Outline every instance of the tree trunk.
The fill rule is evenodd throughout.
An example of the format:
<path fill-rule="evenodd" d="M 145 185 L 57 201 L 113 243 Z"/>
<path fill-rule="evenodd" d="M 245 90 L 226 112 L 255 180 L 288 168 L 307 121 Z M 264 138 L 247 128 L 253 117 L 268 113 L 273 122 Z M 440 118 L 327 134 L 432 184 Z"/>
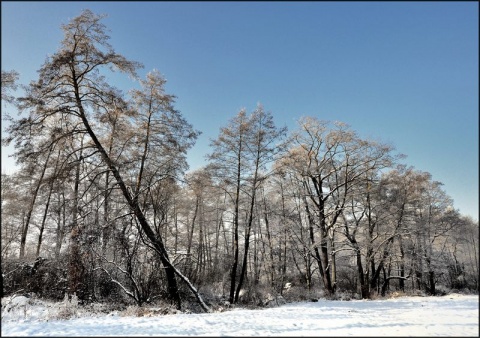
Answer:
<path fill-rule="evenodd" d="M 81 119 L 87 131 L 99 152 L 115 178 L 118 185 L 123 195 L 138 221 L 142 230 L 150 241 L 157 252 L 164 267 L 167 278 L 168 290 L 169 296 L 172 302 L 176 305 L 177 309 L 181 309 L 181 300 L 175 276 L 176 273 L 189 287 L 196 297 L 203 309 L 208 312 L 210 311 L 197 291 L 184 275 L 182 275 L 171 263 L 161 237 L 159 234 L 155 235 L 138 203 L 137 199 L 133 198 L 127 188 L 116 166 L 108 155 L 92 129 L 84 111 L 79 92 L 78 83 L 74 82 L 75 93 L 77 105 Z M 73 74 L 72 78 L 77 80 L 73 69 L 72 70 Z"/>
<path fill-rule="evenodd" d="M 369 285 L 368 281 L 365 277 L 364 273 L 363 264 L 362 266 L 361 252 L 357 242 L 356 241 L 353 243 L 355 251 L 357 268 L 358 278 L 360 282 L 361 295 L 362 299 L 368 299 L 370 298 Z"/>
<path fill-rule="evenodd" d="M 403 293 L 405 290 L 405 278 L 404 280 L 405 274 L 405 256 L 402 238 L 403 237 L 399 236 L 400 256 L 400 276 L 401 278 L 399 280 L 399 288 Z"/>
<path fill-rule="evenodd" d="M 267 239 L 269 248 L 268 251 L 269 251 L 270 267 L 270 272 L 271 286 L 274 287 L 275 285 L 275 269 L 273 253 L 273 248 L 270 229 L 266 201 L 265 195 L 263 195 L 264 205 L 264 218 L 266 230 Z"/>
<path fill-rule="evenodd" d="M 47 199 L 43 216 L 39 234 L 37 246 L 36 251 L 36 256 L 38 257 L 40 253 L 40 249 L 42 244 L 43 234 L 45 227 L 47 217 L 50 204 L 51 197 L 53 189 L 53 182 L 54 184 L 53 178 L 50 184 L 50 185 Z"/>
<path fill-rule="evenodd" d="M 40 187 L 43 182 L 43 178 L 46 171 L 51 153 L 53 149 L 50 147 L 47 157 L 41 170 L 41 172 L 34 190 L 32 193 L 31 201 L 29 206 L 24 224 L 22 228 L 19 258 L 23 259 L 25 255 L 25 251 L 26 241 L 28 230 L 31 218 Z"/>
<path fill-rule="evenodd" d="M 240 148 L 238 152 L 237 161 L 237 177 L 236 188 L 235 201 L 234 222 L 233 245 L 234 258 L 232 264 L 230 278 L 231 278 L 230 289 L 229 301 L 232 305 L 235 300 L 235 290 L 237 269 L 238 265 L 239 253 L 239 233 L 238 235 L 239 227 L 239 212 L 240 194 L 241 172 L 241 153 L 242 145 L 240 142 Z"/>
<path fill-rule="evenodd" d="M 243 258 L 242 267 L 235 295 L 235 302 L 238 302 L 239 294 L 243 284 L 247 269 L 248 258 L 248 254 L 250 242 L 250 238 L 251 228 L 253 221 L 253 213 L 255 196 L 254 189 L 256 188 L 253 188 L 251 200 L 250 205 L 250 211 L 249 218 L 247 224 L 245 238 L 244 254 Z"/>
<path fill-rule="evenodd" d="M 43 234 L 45 227 L 47 217 L 54 186 L 55 181 L 55 177 L 53 175 L 50 179 L 49 190 L 46 204 L 44 214 L 42 220 L 37 247 L 36 254 L 37 258 L 39 255 L 41 246 L 43 238 Z M 54 173 L 57 173 L 59 162 L 58 158 L 60 155 L 61 151 L 59 148 L 57 159 L 54 170 Z"/>
<path fill-rule="evenodd" d="M 328 237 L 330 248 L 329 263 L 331 274 L 332 292 L 335 293 L 336 291 L 336 258 L 335 237 L 335 233 L 333 229 L 330 229 L 329 233 L 331 233 Z"/>
<path fill-rule="evenodd" d="M 76 294 L 81 299 L 83 299 L 83 294 L 79 294 L 81 284 L 83 283 L 83 276 L 84 268 L 81 259 L 80 241 L 81 237 L 81 228 L 78 223 L 79 199 L 80 166 L 82 159 L 82 153 L 80 153 L 76 166 L 75 173 L 72 214 L 72 228 L 70 234 L 70 242 L 69 267 L 68 272 L 69 296 Z"/>
<path fill-rule="evenodd" d="M 311 213 L 305 194 L 302 194 L 302 197 L 306 214 L 307 216 L 309 233 L 310 243 L 313 247 L 315 255 L 321 280 L 324 282 L 324 270 L 322 266 L 322 261 L 320 255 L 320 253 L 318 247 L 315 242 L 314 231 L 314 223 L 313 216 Z M 305 181 L 304 184 L 305 188 L 307 188 L 306 183 Z"/>
<path fill-rule="evenodd" d="M 197 217 L 199 205 L 199 199 L 197 195 L 196 200 L 195 208 L 190 230 L 187 235 L 188 237 L 187 247 L 186 262 L 185 267 L 186 275 L 190 278 L 192 278 L 192 274 L 193 270 L 191 256 L 191 250 L 196 219 Z"/>
<path fill-rule="evenodd" d="M 58 200 L 58 211 L 57 215 L 58 219 L 56 236 L 55 257 L 57 259 L 59 258 L 62 245 L 65 232 L 66 220 L 66 210 L 65 200 L 63 192 L 62 192 Z M 63 199 L 60 198 L 63 197 Z"/>
<path fill-rule="evenodd" d="M 326 220 L 325 215 L 325 200 L 322 194 L 323 189 L 322 185 L 322 181 L 314 177 L 310 177 L 314 185 L 318 199 L 318 201 L 314 201 L 316 204 L 318 210 L 319 220 L 318 224 L 320 237 L 320 248 L 319 255 L 321 264 L 322 272 L 322 276 L 324 287 L 324 292 L 327 297 L 333 295 L 335 291 L 332 285 L 331 276 L 331 267 L 329 263 L 328 237 Z M 313 194 L 309 194 L 311 195 L 313 201 Z"/>

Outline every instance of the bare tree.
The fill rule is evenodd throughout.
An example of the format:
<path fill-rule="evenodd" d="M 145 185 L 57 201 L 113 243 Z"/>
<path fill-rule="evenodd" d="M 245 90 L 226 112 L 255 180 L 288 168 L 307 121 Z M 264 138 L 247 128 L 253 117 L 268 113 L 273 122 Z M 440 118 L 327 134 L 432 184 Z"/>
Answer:
<path fill-rule="evenodd" d="M 60 49 L 48 59 L 39 71 L 39 80 L 31 85 L 29 96 L 23 100 L 33 108 L 32 114 L 37 114 L 41 120 L 48 116 L 59 114 L 67 114 L 80 123 L 82 130 L 88 137 L 83 146 L 91 151 L 82 156 L 98 155 L 112 174 L 126 201 L 137 220 L 144 234 L 159 256 L 165 268 L 169 287 L 169 296 L 178 308 L 182 307 L 175 274 L 185 281 L 197 298 L 204 309 L 209 310 L 194 287 L 170 262 L 165 245 L 161 236 L 152 229 L 142 209 L 137 195 L 129 190 L 117 163 L 110 157 L 108 152 L 98 136 L 101 124 L 100 117 L 106 113 L 111 107 L 111 103 L 116 101 L 119 94 L 114 88 L 106 83 L 104 76 L 100 73 L 100 69 L 108 67 L 135 76 L 139 63 L 130 61 L 115 52 L 108 42 L 108 37 L 105 32 L 105 26 L 99 21 L 103 18 L 94 14 L 87 9 L 63 27 L 65 36 Z"/>
<path fill-rule="evenodd" d="M 362 140 L 346 125 L 336 121 L 331 129 L 330 123 L 307 117 L 299 120 L 300 130 L 291 136 L 295 146 L 291 148 L 289 154 L 283 158 L 284 165 L 302 178 L 305 195 L 314 208 L 310 208 L 305 200 L 307 218 L 310 223 L 314 222 L 318 230 L 319 240 L 314 239 L 314 233 L 310 230 L 310 237 L 323 281 L 325 293 L 329 295 L 335 294 L 336 282 L 336 241 L 335 237 L 344 208 L 355 187 L 363 181 L 366 173 L 389 165 L 391 158 L 389 154 L 391 147 L 371 141 Z"/>
<path fill-rule="evenodd" d="M 230 122 L 228 126 L 221 129 L 220 134 L 217 140 L 212 141 L 213 152 L 208 157 L 211 162 L 218 178 L 226 183 L 227 189 L 231 187 L 234 191 L 226 191 L 233 206 L 233 214 L 232 218 L 233 230 L 233 239 L 232 244 L 233 259 L 230 270 L 230 283 L 229 302 L 233 304 L 235 300 L 235 290 L 239 257 L 239 236 L 240 202 L 240 192 L 245 180 L 244 175 L 246 163 L 245 158 L 246 146 L 245 146 L 248 129 L 248 118 L 245 110 L 241 110 Z"/>
<path fill-rule="evenodd" d="M 242 288 L 247 268 L 251 232 L 254 216 L 254 209 L 256 201 L 257 192 L 261 184 L 269 175 L 267 171 L 267 165 L 276 160 L 276 157 L 283 152 L 283 148 L 282 139 L 286 132 L 286 128 L 277 128 L 274 123 L 272 113 L 265 112 L 262 106 L 258 105 L 256 109 L 250 117 L 249 130 L 246 145 L 251 163 L 252 176 L 248 179 L 250 182 L 248 219 L 246 225 L 245 234 L 244 259 L 243 257 L 242 267 L 235 295 L 235 301 L 237 302 Z"/>
<path fill-rule="evenodd" d="M 441 264 L 443 249 L 448 242 L 453 228 L 458 226 L 461 222 L 457 212 L 453 209 L 453 201 L 445 192 L 441 187 L 443 184 L 437 181 L 433 181 L 430 174 L 426 172 L 414 172 L 417 178 L 416 187 L 418 194 L 414 206 L 415 221 L 411 229 L 412 233 L 417 239 L 416 244 L 418 264 L 423 268 L 417 270 L 417 275 L 426 292 L 435 296 L 437 277 L 435 271 L 440 271 L 438 264 Z"/>
<path fill-rule="evenodd" d="M 219 137 L 212 142 L 213 151 L 208 157 L 217 176 L 226 183 L 227 189 L 229 185 L 231 190 L 227 191 L 232 203 L 233 211 L 233 259 L 230 276 L 230 290 L 229 299 L 230 303 L 237 302 L 246 275 L 251 232 L 254 216 L 254 211 L 257 189 L 266 176 L 266 167 L 282 149 L 280 142 L 282 136 L 287 132 L 285 128 L 278 129 L 274 124 L 272 115 L 264 111 L 262 106 L 258 105 L 256 110 L 249 116 L 243 108 L 232 120 L 227 127 L 221 128 Z M 246 216 L 245 227 L 244 255 L 239 276 L 237 276 L 237 270 L 239 263 L 239 231 L 241 202 L 245 195 L 248 202 L 245 212 Z"/>

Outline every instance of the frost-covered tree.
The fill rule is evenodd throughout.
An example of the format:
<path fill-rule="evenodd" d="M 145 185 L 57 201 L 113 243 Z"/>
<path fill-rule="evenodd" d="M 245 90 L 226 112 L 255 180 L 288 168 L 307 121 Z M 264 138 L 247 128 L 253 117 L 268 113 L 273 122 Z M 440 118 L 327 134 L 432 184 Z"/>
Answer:
<path fill-rule="evenodd" d="M 249 116 L 244 108 L 229 122 L 228 126 L 221 128 L 218 138 L 212 141 L 213 152 L 208 156 L 211 164 L 211 170 L 215 171 L 215 176 L 223 182 L 232 204 L 233 214 L 232 218 L 233 228 L 233 258 L 230 273 L 230 286 L 229 299 L 231 303 L 237 302 L 245 278 L 247 267 L 251 232 L 254 219 L 254 210 L 257 192 L 260 185 L 266 178 L 268 164 L 274 161 L 283 149 L 281 142 L 286 132 L 286 128 L 279 128 L 275 126 L 271 113 L 265 112 L 263 106 L 259 104 L 254 112 Z M 239 245 L 241 213 L 245 212 L 245 222 L 243 258 L 239 275 L 237 270 L 239 266 Z M 245 210 L 241 210 L 242 199 L 246 201 Z"/>
<path fill-rule="evenodd" d="M 67 135 L 73 139 L 81 140 L 71 152 L 77 155 L 77 167 L 87 158 L 93 159 L 111 173 L 129 208 L 135 217 L 142 232 L 152 248 L 157 252 L 162 263 L 167 277 L 169 297 L 178 309 L 182 306 L 177 283 L 176 275 L 186 282 L 198 299 L 204 309 L 209 310 L 192 284 L 172 265 L 164 242 L 160 234 L 154 231 L 139 201 L 139 189 L 133 190 L 128 187 L 128 172 L 122 172 L 122 163 L 113 158 L 102 135 L 104 128 L 105 115 L 118 106 L 117 103 L 123 100 L 119 91 L 109 84 L 105 76 L 109 69 L 119 71 L 134 77 L 141 64 L 129 60 L 116 52 L 108 42 L 109 38 L 105 26 L 100 22 L 103 17 L 93 13 L 89 10 L 86 10 L 63 26 L 64 38 L 58 51 L 48 58 L 39 71 L 39 79 L 30 85 L 27 96 L 22 100 L 24 109 L 29 109 L 30 116 L 20 122 L 25 125 L 37 125 L 40 129 L 48 127 L 47 121 L 65 116 L 71 121 L 67 128 L 62 129 L 62 138 Z M 173 133 L 168 135 L 168 141 L 175 142 L 175 137 L 182 137 Z M 78 233 L 83 230 L 78 226 L 72 233 L 75 239 Z M 196 133 L 192 131 L 187 133 L 191 140 L 195 139 Z M 183 152 L 194 143 L 191 141 L 184 145 Z M 77 186 L 75 179 L 75 196 L 79 198 Z M 143 142 L 146 151 L 151 145 L 147 142 Z M 182 124 L 183 130 L 188 130 L 188 125 Z M 81 177 L 77 170 L 75 177 Z M 159 135 L 166 130 L 159 130 Z M 136 177 L 144 177 L 141 173 Z M 78 219 L 73 215 L 74 222 Z M 151 113 L 147 110 L 144 114 Z"/>
<path fill-rule="evenodd" d="M 18 72 L 14 70 L 10 71 L 6 71 L 2 70 L 1 75 L 1 99 L 4 101 L 11 103 L 14 101 L 14 96 L 10 95 L 10 91 L 18 89 L 17 88 L 17 83 L 19 76 Z"/>

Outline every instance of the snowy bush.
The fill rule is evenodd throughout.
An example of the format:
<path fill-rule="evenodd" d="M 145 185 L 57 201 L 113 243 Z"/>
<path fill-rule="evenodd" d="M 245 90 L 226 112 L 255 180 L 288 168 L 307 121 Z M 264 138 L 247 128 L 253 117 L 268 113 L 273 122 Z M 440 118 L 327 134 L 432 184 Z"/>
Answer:
<path fill-rule="evenodd" d="M 264 306 L 267 307 L 274 307 L 286 304 L 286 301 L 283 296 L 279 295 L 273 296 L 275 295 L 268 294 L 268 296 L 266 300 L 264 302 Z"/>
<path fill-rule="evenodd" d="M 185 313 L 191 313 L 188 311 L 181 311 L 176 309 L 171 306 L 159 307 L 152 307 L 132 305 L 126 308 L 125 310 L 120 312 L 120 316 L 125 317 L 152 317 L 166 315 Z"/>
<path fill-rule="evenodd" d="M 66 295 L 63 301 L 58 302 L 45 300 L 40 298 L 35 294 L 26 294 L 20 295 L 16 294 L 2 298 L 1 302 L 2 306 L 2 322 L 7 321 L 15 321 L 20 319 L 25 320 L 47 321 L 54 320 L 66 320 L 74 318 L 95 316 L 100 315 L 114 314 L 124 309 L 121 305 L 105 303 L 91 303 L 87 305 L 80 305 L 78 298 L 75 294 L 70 298 Z"/>
<path fill-rule="evenodd" d="M 436 295 L 446 295 L 452 292 L 453 291 L 449 288 L 441 284 L 437 284 L 439 285 L 436 285 Z"/>
<path fill-rule="evenodd" d="M 63 306 L 60 309 L 56 316 L 57 319 L 69 319 L 76 316 L 78 311 L 78 307 L 79 303 L 78 298 L 75 293 L 70 297 L 66 294 L 62 303 Z"/>
<path fill-rule="evenodd" d="M 35 293 L 37 296 L 48 299 L 61 300 L 66 288 L 66 261 L 63 256 L 58 259 L 44 259 L 38 256 L 35 260 L 31 259 L 25 259 L 21 260 L 17 259 L 7 259 L 2 262 L 2 271 L 4 272 L 3 283 L 3 291 L 5 296 L 17 294 L 21 291 L 27 293 Z"/>
<path fill-rule="evenodd" d="M 32 303 L 31 297 L 23 295 L 13 295 L 9 297 L 2 298 L 2 319 L 8 313 L 12 316 L 17 316 L 20 314 L 23 318 L 27 318 L 27 309 Z"/>
<path fill-rule="evenodd" d="M 323 291 L 316 289 L 312 289 L 308 290 L 308 288 L 293 284 L 288 288 L 283 291 L 283 296 L 286 302 L 290 302 L 307 301 L 317 300 L 324 297 Z"/>
<path fill-rule="evenodd" d="M 128 306 L 125 310 L 121 312 L 121 316 L 125 316 L 140 317 L 144 316 L 145 312 L 145 308 L 144 307 L 140 307 L 136 305 L 130 305 L 132 306 Z"/>

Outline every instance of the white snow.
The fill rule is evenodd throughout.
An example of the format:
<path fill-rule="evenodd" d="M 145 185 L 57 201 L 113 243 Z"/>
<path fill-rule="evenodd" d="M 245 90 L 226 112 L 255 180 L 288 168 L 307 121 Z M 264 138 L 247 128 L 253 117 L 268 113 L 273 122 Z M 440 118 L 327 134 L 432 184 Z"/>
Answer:
<path fill-rule="evenodd" d="M 193 335 L 204 336 L 458 336 L 479 336 L 479 297 L 475 295 L 465 295 L 454 294 L 441 297 L 404 297 L 373 300 L 330 301 L 321 299 L 317 302 L 293 303 L 261 310 L 236 309 L 208 314 L 174 314 L 137 317 L 116 311 L 108 314 L 97 314 L 93 311 L 87 312 L 76 306 L 74 311 L 70 311 L 67 303 L 48 303 L 37 299 L 18 296 L 12 299 L 2 298 L 1 336 L 189 336 Z M 56 319 L 62 311 L 68 315 L 75 312 L 71 319 L 63 320 Z"/>

